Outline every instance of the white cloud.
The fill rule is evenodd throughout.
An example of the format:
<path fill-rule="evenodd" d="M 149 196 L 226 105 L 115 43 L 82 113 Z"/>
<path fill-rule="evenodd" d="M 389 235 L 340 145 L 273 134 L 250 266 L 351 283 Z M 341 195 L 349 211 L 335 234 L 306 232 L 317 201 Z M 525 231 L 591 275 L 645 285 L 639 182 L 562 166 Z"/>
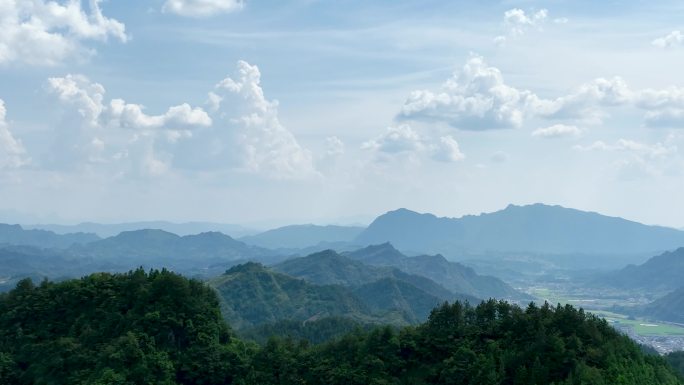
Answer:
<path fill-rule="evenodd" d="M 654 39 L 651 44 L 660 48 L 670 48 L 680 46 L 684 44 L 684 35 L 679 30 L 675 30 L 662 37 Z"/>
<path fill-rule="evenodd" d="M 244 5 L 244 1 L 240 0 L 167 0 L 163 6 L 162 11 L 188 17 L 210 17 L 218 14 L 234 12 L 242 9 Z"/>
<path fill-rule="evenodd" d="M 172 157 L 169 152 L 175 143 L 182 139 L 192 137 L 191 130 L 210 126 L 212 121 L 208 114 L 200 108 L 193 108 L 186 103 L 171 107 L 162 115 L 147 115 L 142 105 L 126 103 L 123 99 L 115 99 L 105 102 L 105 88 L 101 84 L 92 82 L 83 75 L 70 75 L 62 77 L 48 78 L 49 90 L 56 95 L 63 104 L 71 108 L 56 133 L 55 147 L 47 159 L 46 166 L 56 168 L 88 168 L 96 165 L 113 167 L 119 172 L 133 172 L 148 175 L 158 175 L 169 169 Z"/>
<path fill-rule="evenodd" d="M 644 125 L 654 127 L 684 127 L 684 87 L 672 87 L 656 90 L 652 89 L 632 90 L 622 77 L 599 78 L 583 84 L 566 94 L 553 98 L 542 98 L 528 90 L 523 90 L 507 84 L 498 68 L 488 65 L 481 56 L 471 56 L 463 67 L 444 83 L 440 91 L 418 90 L 411 92 L 396 118 L 406 120 L 443 123 L 462 130 L 482 130 L 520 127 L 530 118 L 564 121 L 562 125 L 571 126 L 577 123 L 594 124 L 602 122 L 608 115 L 608 108 L 627 107 L 645 110 Z M 539 131 L 539 135 L 547 131 Z"/>
<path fill-rule="evenodd" d="M 536 96 L 530 92 L 511 87 L 506 84 L 499 69 L 487 65 L 483 58 L 479 56 L 471 56 L 465 65 L 443 84 L 442 90 L 436 93 L 428 90 L 413 91 L 405 102 L 398 118 L 443 122 L 460 129 L 469 130 L 480 130 L 519 127 L 523 122 L 526 106 L 537 102 Z"/>
<path fill-rule="evenodd" d="M 434 143 L 418 134 L 415 130 L 408 125 L 402 125 L 388 127 L 384 133 L 376 138 L 362 144 L 361 148 L 365 150 L 371 150 L 383 155 L 388 156 L 408 155 L 410 157 L 422 155 L 427 155 L 436 161 L 447 162 L 452 162 L 461 160 L 466 157 L 461 151 L 458 142 L 451 136 L 444 136 Z"/>
<path fill-rule="evenodd" d="M 300 145 L 291 131 L 284 127 L 279 120 L 278 101 L 267 99 L 261 86 L 261 74 L 258 67 L 240 60 L 237 64 L 236 76 L 226 78 L 217 84 L 214 91 L 218 98 L 209 96 L 217 102 L 218 110 L 214 113 L 220 117 L 214 128 L 214 134 L 228 130 L 233 132 L 223 132 L 213 138 L 222 137 L 221 143 L 213 142 L 217 145 L 212 156 L 218 158 L 226 156 L 230 158 L 238 156 L 238 160 L 246 170 L 265 174 L 276 179 L 289 178 L 302 178 L 316 174 L 311 153 Z"/>
<path fill-rule="evenodd" d="M 326 151 L 327 156 L 337 156 L 345 154 L 345 146 L 342 140 L 336 136 L 332 136 L 325 139 Z"/>
<path fill-rule="evenodd" d="M 518 36 L 522 35 L 530 28 L 540 27 L 547 19 L 548 15 L 548 10 L 542 9 L 536 12 L 528 14 L 522 9 L 515 8 L 509 10 L 504 13 L 504 23 L 511 35 Z"/>
<path fill-rule="evenodd" d="M 394 154 L 408 152 L 416 152 L 422 150 L 424 147 L 423 140 L 417 132 L 412 129 L 409 125 L 400 125 L 398 126 L 388 127 L 385 133 L 375 139 L 366 142 L 362 144 L 362 149 L 374 150 L 377 151 L 390 154 Z"/>
<path fill-rule="evenodd" d="M 451 136 L 442 136 L 439 141 L 433 148 L 432 153 L 433 159 L 444 162 L 454 162 L 459 161 L 465 159 L 465 155 L 461 151 L 458 142 Z"/>
<path fill-rule="evenodd" d="M 542 9 L 535 12 L 531 10 L 528 14 L 523 10 L 518 8 L 514 8 L 505 12 L 503 18 L 503 25 L 505 30 L 504 34 L 494 37 L 493 42 L 499 46 L 503 46 L 509 39 L 523 36 L 531 29 L 541 30 L 543 25 L 548 21 L 548 10 Z M 568 22 L 567 18 L 557 18 L 552 21 L 556 24 L 563 24 Z"/>
<path fill-rule="evenodd" d="M 582 151 L 600 151 L 623 152 L 631 153 L 652 159 L 657 158 L 661 158 L 676 153 L 678 150 L 677 146 L 667 142 L 663 143 L 659 142 L 654 144 L 648 144 L 626 139 L 620 139 L 612 144 L 605 143 L 604 141 L 597 141 L 588 146 L 577 145 L 573 147 L 575 150 Z"/>
<path fill-rule="evenodd" d="M 163 115 L 148 115 L 143 112 L 144 106 L 137 104 L 130 104 L 121 99 L 112 99 L 108 105 L 103 104 L 105 91 L 101 84 L 93 83 L 87 78 L 81 75 L 68 75 L 63 77 L 48 78 L 48 82 L 51 90 L 56 93 L 61 101 L 76 107 L 77 111 L 86 121 L 91 126 L 117 127 L 139 129 L 167 128 L 172 129 L 187 129 L 211 125 L 212 121 L 208 114 L 200 107 L 193 108 L 187 103 L 170 107 Z"/>
<path fill-rule="evenodd" d="M 0 36 L 0 64 L 16 62 L 21 62 L 33 65 L 55 65 L 70 57 L 87 55 L 93 52 L 82 45 L 83 41 L 106 41 L 111 37 L 126 43 L 127 37 L 124 24 L 116 20 L 104 16 L 100 7 L 101 0 L 90 0 L 87 7 L 83 6 L 81 0 L 71 0 L 62 5 L 56 1 L 36 0 L 13 1 L 0 1 L 0 25 L 2 29 Z"/>
<path fill-rule="evenodd" d="M 574 137 L 581 135 L 582 130 L 576 126 L 572 125 L 556 124 L 551 126 L 543 128 L 539 128 L 532 132 L 532 136 L 537 137 L 547 138 Z"/>
<path fill-rule="evenodd" d="M 620 139 L 611 144 L 602 141 L 598 141 L 586 146 L 577 145 L 572 148 L 578 151 L 590 151 L 613 152 L 622 154 L 621 157 L 609 165 L 619 179 L 626 180 L 634 180 L 657 177 L 661 176 L 672 171 L 679 172 L 681 165 L 677 163 L 678 148 L 674 143 L 677 138 L 673 135 L 669 135 L 664 142 L 659 142 L 651 144 L 625 139 Z"/>
<path fill-rule="evenodd" d="M 12 134 L 6 121 L 6 108 L 3 100 L 0 98 L 0 170 L 5 169 L 17 168 L 29 163 L 30 159 L 26 156 L 26 151 L 21 141 L 15 138 Z"/>
<path fill-rule="evenodd" d="M 71 157 L 67 164 L 76 165 L 84 161 L 91 164 L 107 164 L 118 163 L 155 175 L 172 169 L 239 170 L 261 174 L 278 179 L 307 177 L 316 174 L 310 152 L 299 145 L 293 134 L 282 125 L 278 118 L 278 102 L 266 99 L 260 84 L 260 73 L 258 67 L 239 61 L 236 76 L 223 79 L 208 96 L 209 112 L 185 103 L 168 108 L 165 113 L 157 115 L 147 114 L 143 105 L 128 103 L 122 99 L 105 100 L 105 88 L 80 75 L 72 75 L 48 80 L 50 88 L 63 103 L 72 107 L 74 113 L 70 120 L 64 123 L 57 140 L 63 152 Z"/>

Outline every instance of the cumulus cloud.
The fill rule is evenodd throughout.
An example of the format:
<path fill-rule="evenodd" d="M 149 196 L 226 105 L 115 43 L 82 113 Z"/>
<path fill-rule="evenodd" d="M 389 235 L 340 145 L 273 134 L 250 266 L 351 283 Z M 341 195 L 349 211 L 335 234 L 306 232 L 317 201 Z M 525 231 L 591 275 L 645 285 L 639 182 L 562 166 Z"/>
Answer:
<path fill-rule="evenodd" d="M 110 37 L 126 43 L 127 37 L 124 24 L 114 19 L 104 16 L 100 6 L 101 0 L 89 0 L 88 5 L 83 7 L 81 0 L 71 0 L 62 5 L 55 1 L 39 0 L 26 0 L 22 1 L 4 1 L 0 3 L 0 25 L 2 29 L 0 36 L 0 64 L 16 62 L 21 62 L 33 65 L 55 65 L 70 57 L 89 54 L 93 51 L 84 47 L 83 41 L 107 41 Z"/>
<path fill-rule="evenodd" d="M 543 98 L 530 91 L 517 88 L 506 83 L 500 70 L 487 64 L 481 56 L 472 55 L 461 69 L 456 71 L 442 86 L 440 91 L 417 90 L 410 93 L 396 119 L 437 123 L 443 123 L 462 130 L 482 130 L 520 127 L 530 118 L 571 122 L 563 124 L 569 126 L 579 123 L 594 124 L 599 123 L 609 115 L 608 110 L 613 107 L 629 107 L 644 110 L 644 125 L 654 127 L 684 127 L 684 87 L 671 87 L 657 90 L 651 89 L 633 90 L 622 77 L 598 78 L 579 86 L 567 93 L 554 98 Z M 558 127 L 550 131 L 539 131 L 538 135 L 558 131 Z"/>
<path fill-rule="evenodd" d="M 379 154 L 390 156 L 406 155 L 413 156 L 426 155 L 437 161 L 448 162 L 460 161 L 466 157 L 461 151 L 458 143 L 452 136 L 444 136 L 433 142 L 423 137 L 409 125 L 404 124 L 402 125 L 388 127 L 384 133 L 376 138 L 363 143 L 361 148 L 365 150 L 371 150 Z"/>
<path fill-rule="evenodd" d="M 336 136 L 332 136 L 325 139 L 326 154 L 329 156 L 337 156 L 345 154 L 345 146 L 342 140 Z"/>
<path fill-rule="evenodd" d="M 556 124 L 551 126 L 543 128 L 539 128 L 532 132 L 532 136 L 536 137 L 549 138 L 574 137 L 581 135 L 582 130 L 576 126 L 572 125 Z"/>
<path fill-rule="evenodd" d="M 609 166 L 614 170 L 618 178 L 625 180 L 631 180 L 656 177 L 665 174 L 674 164 L 678 172 L 680 167 L 676 162 L 678 150 L 677 146 L 674 144 L 676 139 L 675 135 L 669 135 L 665 141 L 651 144 L 625 139 L 620 139 L 613 143 L 607 143 L 603 141 L 597 141 L 589 145 L 583 146 L 580 145 L 574 146 L 574 150 L 586 152 L 588 151 L 611 152 L 619 153 L 623 155 Z"/>
<path fill-rule="evenodd" d="M 21 141 L 15 138 L 10 130 L 6 120 L 6 108 L 3 100 L 0 98 L 0 170 L 5 169 L 17 168 L 27 164 L 31 160 L 26 156 L 26 151 Z"/>
<path fill-rule="evenodd" d="M 300 178 L 316 174 L 311 153 L 299 144 L 293 134 L 280 123 L 278 115 L 278 102 L 266 98 L 260 83 L 261 75 L 258 67 L 240 60 L 235 76 L 221 80 L 209 94 L 208 110 L 185 103 L 170 107 L 162 114 L 147 114 L 143 105 L 131 103 L 119 98 L 105 100 L 105 87 L 80 75 L 69 75 L 48 80 L 49 87 L 62 103 L 70 107 L 71 115 L 62 125 L 56 141 L 64 154 L 69 154 L 67 164 L 76 165 L 80 163 L 103 164 L 117 163 L 140 169 L 149 174 L 160 174 L 172 169 L 240 170 L 277 178 Z"/>
<path fill-rule="evenodd" d="M 158 175 L 169 168 L 168 162 L 171 158 L 162 147 L 172 145 L 180 139 L 192 136 L 191 130 L 212 125 L 212 121 L 208 114 L 200 108 L 184 104 L 171 107 L 162 115 L 149 115 L 144 112 L 144 105 L 127 103 L 122 99 L 105 100 L 105 88 L 101 84 L 90 81 L 86 76 L 69 74 L 63 77 L 48 78 L 48 88 L 68 109 L 65 120 L 55 134 L 55 150 L 49 158 L 49 167 L 62 167 L 71 168 L 88 167 L 96 164 L 113 166 L 118 165 L 143 174 Z"/>
<path fill-rule="evenodd" d="M 188 17 L 210 17 L 218 14 L 229 13 L 243 9 L 244 3 L 242 0 L 167 0 L 163 6 L 162 11 Z"/>
<path fill-rule="evenodd" d="M 258 67 L 243 61 L 238 61 L 235 75 L 224 79 L 217 84 L 213 92 L 217 97 L 210 96 L 216 103 L 216 111 L 217 121 L 210 136 L 215 144 L 213 153 L 209 155 L 216 159 L 227 158 L 233 159 L 237 155 L 239 161 L 247 171 L 262 173 L 274 178 L 301 178 L 316 174 L 311 153 L 300 145 L 292 132 L 283 126 L 279 120 L 278 101 L 266 99 L 261 83 L 261 74 Z M 221 143 L 216 142 L 219 137 Z"/>
<path fill-rule="evenodd" d="M 440 138 L 439 142 L 433 147 L 432 152 L 433 159 L 443 162 L 454 162 L 459 161 L 465 159 L 465 155 L 461 151 L 458 142 L 451 136 L 447 135 Z"/>
<path fill-rule="evenodd" d="M 370 149 L 385 153 L 392 154 L 406 152 L 414 152 L 422 150 L 424 147 L 423 140 L 417 132 L 408 125 L 400 125 L 398 126 L 388 127 L 385 133 L 378 137 L 362 144 L 362 149 Z"/>
<path fill-rule="evenodd" d="M 548 14 L 548 10 L 542 9 L 536 12 L 527 14 L 524 10 L 517 8 L 508 10 L 504 14 L 504 23 L 513 35 L 523 35 L 528 28 L 538 27 L 547 20 Z"/>
<path fill-rule="evenodd" d="M 64 77 L 48 78 L 49 87 L 59 98 L 63 102 L 74 106 L 87 123 L 92 126 L 118 127 L 138 129 L 168 128 L 175 129 L 185 129 L 211 125 L 212 121 L 208 114 L 201 108 L 197 107 L 193 108 L 187 103 L 171 107 L 162 115 L 148 115 L 144 113 L 145 106 L 138 104 L 131 104 L 122 99 L 112 99 L 108 105 L 104 104 L 105 89 L 101 84 L 92 82 L 84 76 L 70 74 Z"/>
<path fill-rule="evenodd" d="M 469 130 L 481 130 L 518 127 L 522 124 L 526 109 L 528 105 L 537 103 L 538 99 L 533 93 L 525 90 L 520 90 L 505 84 L 500 70 L 487 64 L 481 56 L 471 56 L 464 66 L 443 84 L 441 91 L 437 92 L 426 90 L 413 91 L 405 102 L 399 115 L 399 119 L 425 120 L 430 121 L 443 122 L 460 129 Z"/>
<path fill-rule="evenodd" d="M 525 12 L 524 10 L 518 8 L 514 8 L 504 12 L 503 19 L 503 24 L 506 32 L 504 35 L 500 35 L 494 38 L 495 44 L 502 45 L 510 38 L 518 37 L 524 35 L 529 29 L 536 29 L 540 30 L 544 24 L 548 21 L 548 9 L 543 9 L 536 11 Z M 553 19 L 553 22 L 559 24 L 566 23 L 568 19 L 562 18 Z"/>
<path fill-rule="evenodd" d="M 651 44 L 660 48 L 671 48 L 683 45 L 684 43 L 684 35 L 679 30 L 675 30 L 662 37 L 654 39 Z"/>

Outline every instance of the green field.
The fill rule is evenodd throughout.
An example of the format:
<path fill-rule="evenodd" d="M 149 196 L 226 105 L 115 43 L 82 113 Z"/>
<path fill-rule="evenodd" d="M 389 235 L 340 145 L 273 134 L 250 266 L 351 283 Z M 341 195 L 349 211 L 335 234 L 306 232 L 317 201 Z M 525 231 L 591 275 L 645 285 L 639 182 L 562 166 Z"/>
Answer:
<path fill-rule="evenodd" d="M 617 327 L 622 326 L 626 326 L 632 329 L 636 333 L 643 336 L 684 336 L 684 327 L 663 323 L 634 319 L 630 319 L 626 316 L 621 314 L 604 311 L 592 311 L 593 314 L 603 317 Z"/>
<path fill-rule="evenodd" d="M 548 302 L 553 305 L 559 303 L 563 305 L 570 304 L 576 307 L 582 307 L 587 311 L 604 318 L 618 328 L 629 328 L 635 333 L 642 336 L 684 336 L 684 327 L 655 321 L 650 321 L 642 319 L 629 319 L 628 316 L 604 310 L 595 310 L 590 308 L 595 306 L 600 307 L 608 307 L 612 304 L 614 300 L 606 301 L 599 301 L 560 293 L 550 289 L 542 287 L 537 287 L 530 290 L 528 293 Z"/>

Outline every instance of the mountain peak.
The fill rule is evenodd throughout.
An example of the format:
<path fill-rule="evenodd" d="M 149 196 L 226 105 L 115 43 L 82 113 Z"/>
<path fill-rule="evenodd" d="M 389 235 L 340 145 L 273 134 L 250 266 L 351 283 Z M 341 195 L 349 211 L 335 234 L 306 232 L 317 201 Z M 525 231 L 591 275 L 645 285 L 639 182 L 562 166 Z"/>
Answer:
<path fill-rule="evenodd" d="M 233 266 L 225 272 L 225 275 L 229 275 L 241 273 L 257 273 L 267 271 L 267 268 L 263 264 L 256 262 L 249 262 Z"/>

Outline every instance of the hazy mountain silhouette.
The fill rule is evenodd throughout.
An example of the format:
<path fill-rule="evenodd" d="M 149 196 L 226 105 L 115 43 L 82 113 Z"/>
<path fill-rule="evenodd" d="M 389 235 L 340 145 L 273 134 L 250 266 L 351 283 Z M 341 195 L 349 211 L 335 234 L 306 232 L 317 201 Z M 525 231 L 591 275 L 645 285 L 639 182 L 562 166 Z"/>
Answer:
<path fill-rule="evenodd" d="M 360 244 L 375 244 L 390 242 L 401 250 L 445 254 L 451 257 L 464 253 L 520 252 L 560 254 L 605 254 L 609 255 L 653 253 L 684 246 L 684 231 L 656 226 L 649 226 L 620 218 L 604 216 L 596 213 L 540 204 L 524 206 L 509 205 L 505 210 L 475 216 L 471 215 L 458 218 L 440 218 L 430 214 L 421 214 L 405 209 L 395 210 L 380 216 L 354 240 Z"/>
<path fill-rule="evenodd" d="M 89 222 L 85 222 L 73 225 L 49 224 L 39 224 L 25 225 L 24 227 L 28 229 L 41 229 L 51 231 L 60 234 L 79 232 L 92 233 L 96 234 L 103 238 L 114 236 L 126 231 L 133 231 L 143 229 L 157 229 L 162 230 L 183 236 L 208 232 L 219 232 L 230 235 L 232 237 L 240 237 L 254 234 L 258 231 L 238 225 L 208 222 L 191 222 L 177 223 L 165 221 L 143 221 L 141 222 L 132 222 L 108 224 Z"/>
<path fill-rule="evenodd" d="M 640 265 L 630 265 L 619 271 L 608 274 L 600 279 L 597 283 L 621 288 L 638 289 L 646 289 L 652 291 L 670 291 L 678 288 L 684 285 L 684 248 L 678 248 L 678 249 L 661 254 L 651 258 L 646 262 Z"/>
<path fill-rule="evenodd" d="M 657 320 L 684 324 L 684 286 L 649 304 L 640 307 L 633 313 Z"/>
<path fill-rule="evenodd" d="M 458 263 L 449 261 L 440 255 L 427 255 L 408 257 L 402 254 L 389 243 L 379 245 L 373 245 L 344 255 L 371 265 L 395 267 L 405 272 L 426 277 L 455 293 L 462 293 L 481 298 L 499 298 L 526 299 L 531 298 L 514 289 L 496 277 L 478 275 L 473 269 Z"/>
<path fill-rule="evenodd" d="M 100 239 L 97 235 L 90 233 L 80 233 L 58 234 L 51 231 L 41 230 L 28 230 L 19 225 L 0 224 L 0 244 L 19 245 L 32 246 L 40 248 L 67 248 L 75 244 L 82 244 L 96 241 Z"/>
<path fill-rule="evenodd" d="M 471 295 L 454 293 L 426 277 L 407 273 L 396 268 L 387 266 L 371 266 L 341 255 L 331 250 L 312 254 L 308 256 L 288 260 L 274 266 L 274 270 L 321 285 L 334 284 L 355 288 L 389 278 L 407 283 L 442 301 L 466 300 L 472 303 L 479 303 L 481 300 Z"/>
<path fill-rule="evenodd" d="M 333 226 L 335 225 L 321 226 L 309 224 L 307 225 L 297 225 L 285 226 L 254 235 L 240 238 L 240 240 L 248 244 L 273 249 L 287 248 L 288 249 L 300 248 L 301 249 L 317 245 L 322 243 L 327 244 L 342 242 L 349 242 L 356 238 L 364 229 L 363 227 L 345 226 Z"/>

